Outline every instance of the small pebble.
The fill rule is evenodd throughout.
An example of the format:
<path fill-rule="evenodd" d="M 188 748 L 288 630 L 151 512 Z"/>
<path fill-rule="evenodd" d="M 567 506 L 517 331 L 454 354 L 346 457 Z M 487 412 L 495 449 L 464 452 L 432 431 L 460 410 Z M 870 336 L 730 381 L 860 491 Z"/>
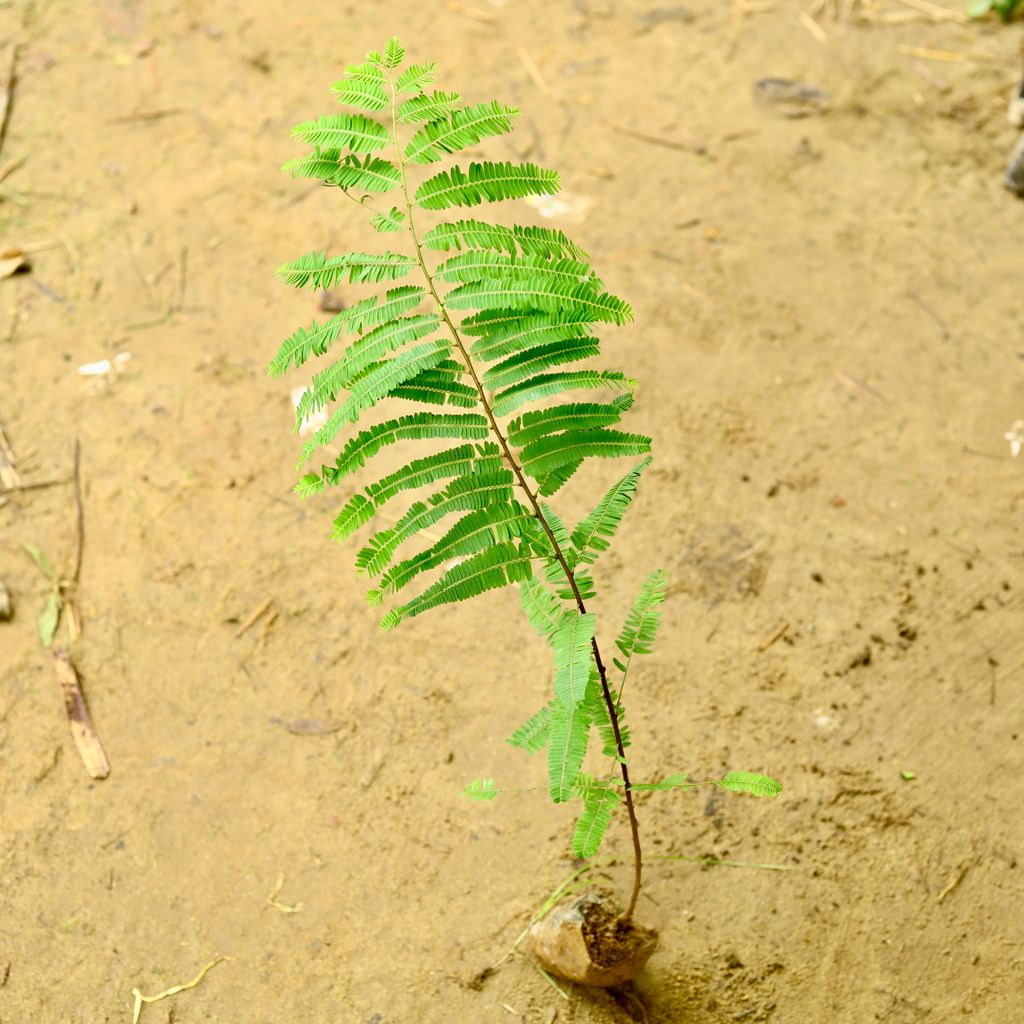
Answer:
<path fill-rule="evenodd" d="M 319 294 L 318 299 L 319 309 L 323 312 L 339 312 L 346 308 L 344 302 L 336 290 L 322 290 Z"/>
<path fill-rule="evenodd" d="M 1024 135 L 1022 135 L 1012 154 L 1004 175 L 1003 182 L 1006 188 L 1018 196 L 1024 197 Z"/>
<path fill-rule="evenodd" d="M 784 117 L 794 119 L 827 113 L 829 106 L 829 98 L 827 93 L 820 89 L 811 85 L 782 78 L 766 77 L 755 82 L 753 89 L 756 100 L 763 105 L 773 107 Z"/>

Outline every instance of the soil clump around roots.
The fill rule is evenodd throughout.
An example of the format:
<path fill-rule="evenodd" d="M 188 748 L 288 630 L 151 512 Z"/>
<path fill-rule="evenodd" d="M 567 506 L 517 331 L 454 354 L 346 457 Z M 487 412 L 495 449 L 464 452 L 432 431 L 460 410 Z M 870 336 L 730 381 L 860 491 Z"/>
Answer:
<path fill-rule="evenodd" d="M 630 980 L 640 973 L 657 945 L 658 932 L 630 921 L 622 922 L 609 898 L 598 893 L 589 893 L 555 909 L 548 917 L 534 925 L 531 935 L 534 950 L 544 967 L 553 973 L 574 982 L 601 987 L 618 985 Z"/>

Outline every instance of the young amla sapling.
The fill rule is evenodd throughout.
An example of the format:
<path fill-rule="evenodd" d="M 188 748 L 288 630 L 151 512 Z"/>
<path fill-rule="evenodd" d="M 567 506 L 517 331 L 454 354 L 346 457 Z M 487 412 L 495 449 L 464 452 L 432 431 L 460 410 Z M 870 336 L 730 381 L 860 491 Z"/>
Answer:
<path fill-rule="evenodd" d="M 510 131 L 520 111 L 497 101 L 465 104 L 457 92 L 435 90 L 436 63 L 407 64 L 397 38 L 346 71 L 332 89 L 338 102 L 359 112 L 329 113 L 297 125 L 292 133 L 313 151 L 284 165 L 293 176 L 332 185 L 368 209 L 383 196 L 368 224 L 383 238 L 377 251 L 331 255 L 316 250 L 280 267 L 278 276 L 294 286 L 326 290 L 340 283 L 382 286 L 328 320 L 299 329 L 284 342 L 269 369 L 276 376 L 330 352 L 334 359 L 314 375 L 296 410 L 296 426 L 330 406 L 332 411 L 303 449 L 300 466 L 326 445 L 341 444 L 319 471 L 307 472 L 295 489 L 313 495 L 363 469 L 380 451 L 398 443 L 422 442 L 422 454 L 352 493 L 334 520 L 333 537 L 342 541 L 407 492 L 430 489 L 370 537 L 355 557 L 358 571 L 376 580 L 367 597 L 376 606 L 414 590 L 382 617 L 385 630 L 437 607 L 517 584 L 526 618 L 554 651 L 553 697 L 510 736 L 510 743 L 530 753 L 545 751 L 551 800 L 582 806 L 571 840 L 575 857 L 594 856 L 617 808 L 624 807 L 633 847 L 633 884 L 626 907 L 618 914 L 589 895 L 539 923 L 535 944 L 545 964 L 576 981 L 611 985 L 638 971 L 654 946 L 654 934 L 632 923 L 642 880 L 642 849 L 633 795 L 639 791 L 692 789 L 696 784 L 681 774 L 642 784 L 630 780 L 623 690 L 633 657 L 652 650 L 666 585 L 660 569 L 647 578 L 615 642 L 617 653 L 608 663 L 598 639 L 592 566 L 611 543 L 650 460 L 651 438 L 617 428 L 634 401 L 636 382 L 620 370 L 592 368 L 600 349 L 597 328 L 631 321 L 631 306 L 608 291 L 580 246 L 558 229 L 466 219 L 455 210 L 558 192 L 559 174 L 529 162 L 476 160 L 448 165 L 453 154 Z M 571 530 L 548 502 L 590 458 L 638 459 Z M 708 785 L 758 796 L 775 796 L 781 787 L 765 775 L 733 771 Z M 588 744 L 594 736 L 609 767 L 600 775 L 583 771 Z M 488 801 L 499 793 L 492 778 L 469 784 L 465 795 Z M 356 433 L 362 415 L 380 405 L 388 413 Z M 562 955 L 575 942 L 575 965 Z"/>

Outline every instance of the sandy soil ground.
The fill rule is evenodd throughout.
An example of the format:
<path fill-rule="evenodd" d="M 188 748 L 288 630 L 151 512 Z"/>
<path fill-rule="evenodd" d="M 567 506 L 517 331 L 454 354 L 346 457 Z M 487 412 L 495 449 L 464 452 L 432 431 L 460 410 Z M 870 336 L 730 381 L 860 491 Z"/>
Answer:
<path fill-rule="evenodd" d="M 35 629 L 48 586 L 21 548 L 29 541 L 59 563 L 69 546 L 71 495 L 66 486 L 6 493 L 0 515 L 0 573 L 15 610 L 0 630 L 0 1017 L 3 1024 L 130 1022 L 133 987 L 149 995 L 188 980 L 217 955 L 229 956 L 194 989 L 143 1009 L 142 1024 L 204 1022 L 589 1022 L 843 1024 L 1018 1020 L 1024 986 L 1021 682 L 1024 677 L 1024 466 L 1002 436 L 1024 412 L 1020 247 L 1024 209 L 999 183 L 1015 135 L 1003 113 L 1018 72 L 1019 26 L 961 24 L 904 4 L 739 5 L 596 1 L 350 4 L 142 0 L 3 3 L 0 35 L 22 46 L 0 169 L 2 245 L 31 249 L 31 271 L 0 282 L 0 418 L 25 482 L 66 475 L 72 437 L 81 438 L 85 542 L 78 601 L 84 630 L 72 653 L 113 772 L 91 783 L 71 743 L 54 671 Z M 607 353 L 642 382 L 632 426 L 657 438 L 657 462 L 600 577 L 599 616 L 616 623 L 648 570 L 664 565 L 673 580 L 659 651 L 638 670 L 630 697 L 636 772 L 766 770 L 786 785 L 778 802 L 698 797 L 642 800 L 641 825 L 651 854 L 742 862 L 746 868 L 654 861 L 640 909 L 664 940 L 633 996 L 553 990 L 522 951 L 474 984 L 509 948 L 540 900 L 571 871 L 566 816 L 535 793 L 472 806 L 458 792 L 474 776 L 535 786 L 544 770 L 501 742 L 550 686 L 547 656 L 504 591 L 381 635 L 345 551 L 326 539 L 338 496 L 295 498 L 289 390 L 305 377 L 269 381 L 264 367 L 283 337 L 316 314 L 314 298 L 276 283 L 273 267 L 316 246 L 339 251 L 368 244 L 361 212 L 336 194 L 282 177 L 291 124 L 331 108 L 327 89 L 344 65 L 395 32 L 466 96 L 519 103 L 525 116 L 498 158 L 526 154 L 561 171 L 567 193 L 593 202 L 573 231 L 611 287 L 634 304 L 637 322 L 606 338 Z M 797 120 L 755 97 L 754 82 L 773 75 L 827 91 L 829 105 Z M 621 892 L 629 877 L 628 837 L 618 822 L 602 870 Z M 571 517 L 612 471 L 604 466 L 567 491 L 561 507 Z M 110 380 L 79 377 L 77 367 L 124 351 L 132 356 Z"/>

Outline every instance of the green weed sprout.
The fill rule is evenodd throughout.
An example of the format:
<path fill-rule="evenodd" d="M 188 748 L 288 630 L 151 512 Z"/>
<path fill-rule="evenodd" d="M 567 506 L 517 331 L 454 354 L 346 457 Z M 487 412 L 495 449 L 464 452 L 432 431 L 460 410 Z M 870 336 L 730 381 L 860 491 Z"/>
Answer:
<path fill-rule="evenodd" d="M 1021 1 L 1022 0 L 976 0 L 969 6 L 968 13 L 973 20 L 983 18 L 993 11 L 997 12 L 1004 23 L 1008 23 L 1012 21 Z"/>
<path fill-rule="evenodd" d="M 595 598 L 594 564 L 611 543 L 650 461 L 651 438 L 616 428 L 634 401 L 636 382 L 624 372 L 577 365 L 600 354 L 596 328 L 632 320 L 631 306 L 607 290 L 580 247 L 560 230 L 535 226 L 503 226 L 476 219 L 425 219 L 474 206 L 558 192 L 558 173 L 527 162 L 477 160 L 441 169 L 453 154 L 510 131 L 520 111 L 497 101 L 465 105 L 457 92 L 430 91 L 438 70 L 433 62 L 404 66 L 405 50 L 392 38 L 382 52 L 370 52 L 332 87 L 337 100 L 360 113 L 331 113 L 295 126 L 293 134 L 313 151 L 284 165 L 290 175 L 336 187 L 365 207 L 387 195 L 368 221 L 388 244 L 378 252 L 309 253 L 279 267 L 278 276 L 291 285 L 325 290 L 339 283 L 386 286 L 328 319 L 293 332 L 269 366 L 272 377 L 341 348 L 337 358 L 314 376 L 296 411 L 296 424 L 331 405 L 333 410 L 302 451 L 300 467 L 337 439 L 341 451 L 295 487 L 302 496 L 313 495 L 361 470 L 384 448 L 402 442 L 431 442 L 428 452 L 356 491 L 334 518 L 333 538 L 344 541 L 386 505 L 411 490 L 437 488 L 371 536 L 355 557 L 358 570 L 376 581 L 367 594 L 372 605 L 393 604 L 381 620 L 385 630 L 443 605 L 516 584 L 527 619 L 554 651 L 553 699 L 513 732 L 508 742 L 529 753 L 546 752 L 549 794 L 554 803 L 582 803 L 572 840 L 573 855 L 586 859 L 597 852 L 614 812 L 624 804 L 634 850 L 634 881 L 622 921 L 632 916 L 642 881 L 642 851 L 633 793 L 654 790 L 686 790 L 698 784 L 679 774 L 651 783 L 630 782 L 623 689 L 634 657 L 652 651 L 667 581 L 660 569 L 648 576 L 615 642 L 617 652 L 609 664 L 598 641 L 596 616 L 586 605 Z M 638 460 L 571 530 L 548 503 L 589 458 Z M 737 792 L 774 797 L 781 787 L 767 776 L 734 771 L 711 784 Z M 595 734 L 609 769 L 599 776 L 582 771 L 589 742 Z M 469 784 L 465 795 L 488 801 L 500 792 L 491 778 Z M 397 414 L 354 432 L 362 413 L 384 404 Z M 433 542 L 410 555 L 404 546 L 418 538 Z M 446 525 L 440 538 L 426 531 Z"/>

